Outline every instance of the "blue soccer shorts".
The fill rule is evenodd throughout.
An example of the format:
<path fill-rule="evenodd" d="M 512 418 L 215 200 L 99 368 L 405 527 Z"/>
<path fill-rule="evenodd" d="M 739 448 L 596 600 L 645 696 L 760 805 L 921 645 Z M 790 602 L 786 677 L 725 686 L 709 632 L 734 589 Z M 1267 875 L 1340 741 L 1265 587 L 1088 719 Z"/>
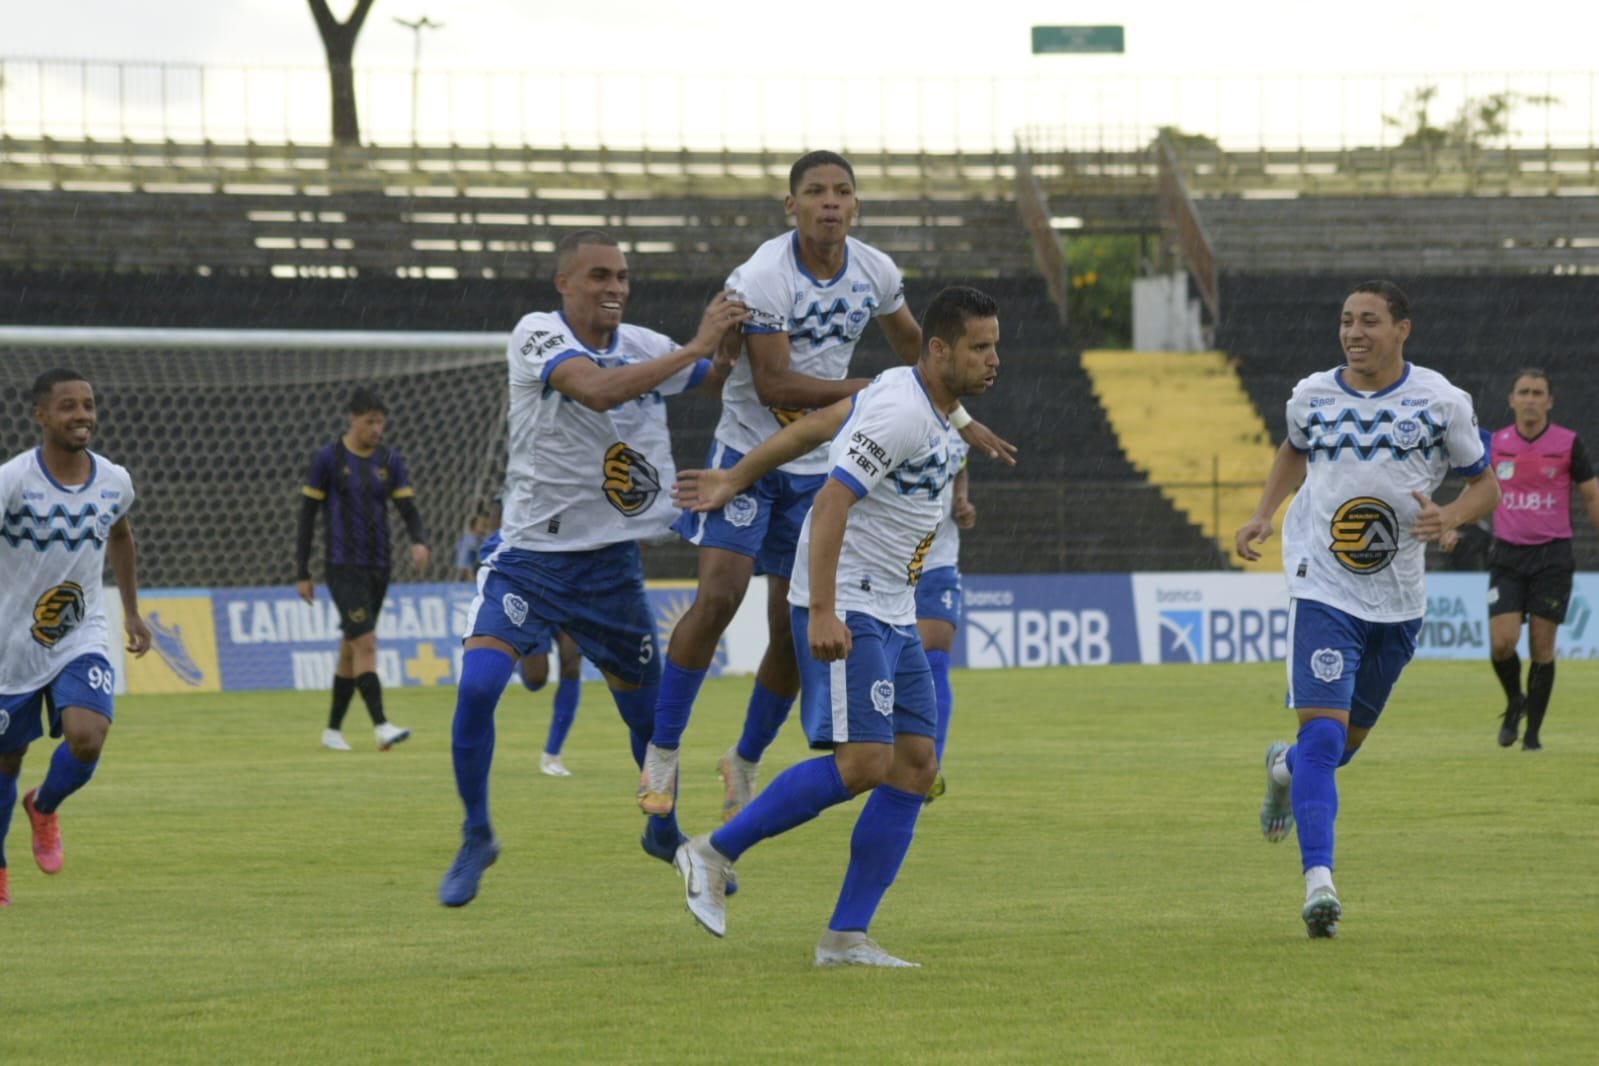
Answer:
<path fill-rule="evenodd" d="M 825 749 L 847 742 L 892 744 L 897 733 L 933 737 L 936 731 L 937 710 L 930 669 L 915 626 L 888 624 L 862 612 L 846 612 L 844 620 L 852 635 L 852 649 L 845 660 L 820 663 L 810 655 L 808 641 L 809 609 L 791 606 L 791 618 L 801 683 L 801 710 L 805 731 L 812 748 Z"/>
<path fill-rule="evenodd" d="M 957 567 L 949 566 L 923 572 L 915 588 L 916 616 L 918 620 L 940 620 L 958 628 L 962 609 L 962 597 L 961 576 Z"/>
<path fill-rule="evenodd" d="M 502 548 L 479 573 L 479 592 L 468 611 L 465 636 L 491 636 L 511 645 L 519 656 L 547 652 L 555 629 L 565 630 L 595 666 L 629 684 L 646 685 L 658 682 L 661 670 L 653 621 L 648 610 L 638 546 L 631 541 L 594 550 L 558 553 Z"/>
<path fill-rule="evenodd" d="M 94 652 L 74 658 L 45 686 L 32 692 L 0 695 L 0 753 L 19 751 L 44 736 L 44 721 L 41 711 L 46 711 L 49 719 L 49 736 L 62 736 L 61 709 L 74 706 L 82 707 L 113 720 L 114 671 L 105 657 Z"/>
<path fill-rule="evenodd" d="M 827 474 L 807 475 L 790 474 L 779 470 L 764 475 L 720 510 L 705 513 L 681 512 L 672 529 L 695 546 L 719 548 L 755 559 L 755 574 L 771 575 L 786 580 L 791 577 L 799 531 L 817 491 L 825 481 Z M 706 464 L 713 469 L 728 469 L 742 459 L 744 454 L 716 440 Z"/>
<path fill-rule="evenodd" d="M 1375 725 L 1400 674 L 1414 655 L 1422 619 L 1385 623 L 1366 621 L 1314 600 L 1293 599 L 1290 606 L 1287 706 L 1296 709 L 1329 709 L 1350 711 L 1350 725 L 1368 729 Z"/>

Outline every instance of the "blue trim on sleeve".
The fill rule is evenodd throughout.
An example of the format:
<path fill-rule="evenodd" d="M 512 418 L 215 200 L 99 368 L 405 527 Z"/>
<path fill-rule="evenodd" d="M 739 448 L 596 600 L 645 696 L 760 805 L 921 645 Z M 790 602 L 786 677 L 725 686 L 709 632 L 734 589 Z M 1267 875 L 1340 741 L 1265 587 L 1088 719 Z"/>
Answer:
<path fill-rule="evenodd" d="M 869 490 L 858 481 L 855 477 L 842 467 L 835 467 L 830 473 L 831 478 L 841 483 L 854 494 L 857 500 L 865 497 Z"/>
<path fill-rule="evenodd" d="M 711 360 L 703 358 L 697 361 L 693 367 L 687 383 L 683 391 L 690 391 L 697 387 L 711 371 Z"/>
<path fill-rule="evenodd" d="M 742 332 L 747 335 L 752 334 L 775 334 L 782 333 L 786 334 L 787 330 L 780 328 L 771 328 L 752 326 L 745 324 L 742 328 Z"/>
<path fill-rule="evenodd" d="M 1302 448 L 1295 444 L 1290 438 L 1285 441 L 1291 449 L 1295 452 L 1302 455 L 1308 455 L 1313 449 L 1309 447 Z"/>
<path fill-rule="evenodd" d="M 551 358 L 545 365 L 540 374 L 540 381 L 548 384 L 549 374 L 558 366 L 571 358 L 590 358 L 589 353 L 574 349 L 569 349 Z"/>
<path fill-rule="evenodd" d="M 1472 477 L 1488 469 L 1490 462 L 1489 456 L 1485 454 L 1480 460 L 1470 466 L 1453 468 L 1454 472 L 1459 475 L 1465 477 Z"/>

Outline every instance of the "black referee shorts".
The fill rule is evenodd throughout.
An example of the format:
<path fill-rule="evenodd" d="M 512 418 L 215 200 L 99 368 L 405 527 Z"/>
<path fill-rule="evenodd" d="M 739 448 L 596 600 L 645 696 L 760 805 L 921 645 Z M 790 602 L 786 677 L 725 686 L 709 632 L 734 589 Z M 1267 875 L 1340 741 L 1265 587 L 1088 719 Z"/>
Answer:
<path fill-rule="evenodd" d="M 389 569 L 349 566 L 328 566 L 326 576 L 327 586 L 340 615 L 340 625 L 345 638 L 352 640 L 374 631 L 390 579 Z"/>
<path fill-rule="evenodd" d="M 1571 540 L 1561 539 L 1535 545 L 1517 545 L 1494 539 L 1489 555 L 1489 582 L 1488 603 L 1490 616 L 1505 614 L 1540 617 L 1559 624 L 1564 622 L 1569 604 L 1575 568 Z"/>

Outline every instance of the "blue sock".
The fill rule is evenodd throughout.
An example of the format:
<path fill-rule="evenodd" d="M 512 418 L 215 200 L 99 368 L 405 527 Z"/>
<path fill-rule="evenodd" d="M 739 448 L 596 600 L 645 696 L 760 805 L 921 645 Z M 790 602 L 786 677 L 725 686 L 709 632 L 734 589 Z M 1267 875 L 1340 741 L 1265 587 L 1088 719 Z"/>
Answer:
<path fill-rule="evenodd" d="M 1314 718 L 1301 726 L 1298 736 L 1298 753 L 1291 785 L 1291 805 L 1298 828 L 1298 835 L 1304 870 L 1316 866 L 1333 867 L 1334 827 L 1338 805 L 1335 773 L 1345 746 L 1348 731 L 1344 725 L 1331 718 Z"/>
<path fill-rule="evenodd" d="M 935 738 L 935 751 L 938 761 L 942 762 L 948 734 L 953 703 L 953 696 L 949 678 L 949 653 L 942 650 L 928 650 L 926 655 L 931 671 L 937 711 Z"/>
<path fill-rule="evenodd" d="M 581 679 L 562 677 L 559 682 L 554 699 L 552 718 L 544 751 L 552 755 L 559 755 L 563 749 L 566 738 L 575 720 L 581 689 Z"/>
<path fill-rule="evenodd" d="M 1297 745 L 1290 745 L 1285 754 L 1285 762 L 1291 776 L 1292 775 L 1296 759 L 1296 753 Z M 1356 748 L 1347 748 L 1341 756 L 1338 762 L 1338 768 L 1348 765 L 1356 755 L 1360 749 Z"/>
<path fill-rule="evenodd" d="M 18 796 L 17 777 L 0 774 L 0 869 L 7 866 L 4 845 Z"/>
<path fill-rule="evenodd" d="M 63 740 L 54 751 L 47 774 L 34 799 L 34 808 L 44 814 L 53 813 L 66 798 L 87 784 L 94 774 L 98 761 L 85 764 L 73 756 L 67 743 Z"/>
<path fill-rule="evenodd" d="M 731 860 L 736 860 L 747 850 L 760 841 L 780 834 L 811 820 L 828 807 L 849 801 L 853 796 L 844 785 L 833 756 L 824 754 L 783 770 L 739 815 L 711 835 L 711 845 Z"/>
<path fill-rule="evenodd" d="M 706 669 L 692 670 L 679 667 L 668 658 L 664 662 L 657 701 L 653 713 L 652 739 L 658 748 L 675 748 L 680 745 L 681 737 L 688 724 L 694 702 L 707 673 Z"/>
<path fill-rule="evenodd" d="M 873 790 L 862 810 L 852 834 L 849 863 L 834 913 L 828 927 L 834 931 L 866 931 L 884 895 L 894 881 L 911 844 L 917 819 L 924 805 L 924 797 L 881 784 Z"/>
<path fill-rule="evenodd" d="M 477 648 L 466 651 L 463 658 L 452 730 L 452 752 L 457 788 L 466 810 L 464 831 L 489 832 L 488 785 L 495 743 L 494 711 L 514 666 L 512 657 L 495 649 Z"/>
<path fill-rule="evenodd" d="M 737 746 L 739 756 L 749 762 L 760 762 L 767 748 L 772 744 L 789 714 L 794 701 L 793 697 L 781 697 L 767 688 L 756 679 L 747 708 L 743 732 Z"/>
<path fill-rule="evenodd" d="M 661 685 L 657 683 L 627 691 L 611 689 L 611 694 L 621 716 L 629 729 L 631 749 L 635 763 L 642 770 L 654 723 Z M 648 815 L 646 831 L 658 840 L 675 842 L 682 836 L 674 810 L 665 815 Z"/>

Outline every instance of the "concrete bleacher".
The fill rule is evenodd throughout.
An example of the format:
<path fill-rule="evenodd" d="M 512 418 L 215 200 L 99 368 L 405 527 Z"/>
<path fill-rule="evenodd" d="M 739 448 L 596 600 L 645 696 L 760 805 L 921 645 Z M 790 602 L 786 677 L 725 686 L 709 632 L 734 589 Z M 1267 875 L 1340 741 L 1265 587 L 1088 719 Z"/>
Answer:
<path fill-rule="evenodd" d="M 1226 356 L 1219 352 L 1100 351 L 1083 352 L 1082 361 L 1096 396 L 1129 460 L 1185 515 L 1211 539 L 1224 558 L 1232 551 L 1234 533 L 1256 509 L 1263 477 L 1274 459 L 1270 436 Z M 1265 557 L 1251 562 L 1234 558 L 1231 563 L 1245 570 L 1276 571 L 1281 563 Z"/>
<path fill-rule="evenodd" d="M 1599 378 L 1593 374 L 1593 308 L 1599 307 L 1599 277 L 1588 275 L 1394 275 L 1411 300 L 1413 329 L 1405 354 L 1416 363 L 1439 370 L 1472 396 L 1481 425 L 1494 430 L 1512 422 L 1506 399 L 1513 378 L 1522 367 L 1538 366 L 1552 375 L 1555 393 L 1553 419 L 1578 431 L 1590 448 L 1599 453 Z M 1241 378 L 1277 443 L 1285 433 L 1284 405 L 1295 383 L 1308 374 L 1343 362 L 1337 336 L 1338 315 L 1349 289 L 1369 274 L 1224 274 L 1228 312 L 1216 331 L 1216 344 L 1235 358 Z M 1583 519 L 1580 507 L 1573 522 L 1579 567 L 1599 568 L 1599 536 Z M 1452 481 L 1441 492 L 1446 499 L 1456 490 Z"/>
<path fill-rule="evenodd" d="M 1599 270 L 1599 196 L 1489 197 L 1301 197 L 1287 199 L 1202 198 L 1194 202 L 1222 267 L 1252 273 L 1357 272 L 1367 275 L 1500 273 Z"/>
<path fill-rule="evenodd" d="M 554 237 L 564 230 L 592 226 L 612 231 L 625 241 L 637 274 L 656 277 L 705 277 L 737 262 L 762 239 L 787 227 L 780 195 L 744 198 L 561 199 L 500 196 L 395 196 L 367 192 L 288 197 L 261 193 L 43 191 L 0 188 L 0 266 L 145 271 L 253 272 L 343 276 L 363 273 L 523 278 L 548 273 Z M 864 201 L 857 232 L 895 257 L 909 276 L 1002 276 L 1030 272 L 1033 253 L 1011 202 L 987 200 L 955 201 L 881 199 Z"/>

